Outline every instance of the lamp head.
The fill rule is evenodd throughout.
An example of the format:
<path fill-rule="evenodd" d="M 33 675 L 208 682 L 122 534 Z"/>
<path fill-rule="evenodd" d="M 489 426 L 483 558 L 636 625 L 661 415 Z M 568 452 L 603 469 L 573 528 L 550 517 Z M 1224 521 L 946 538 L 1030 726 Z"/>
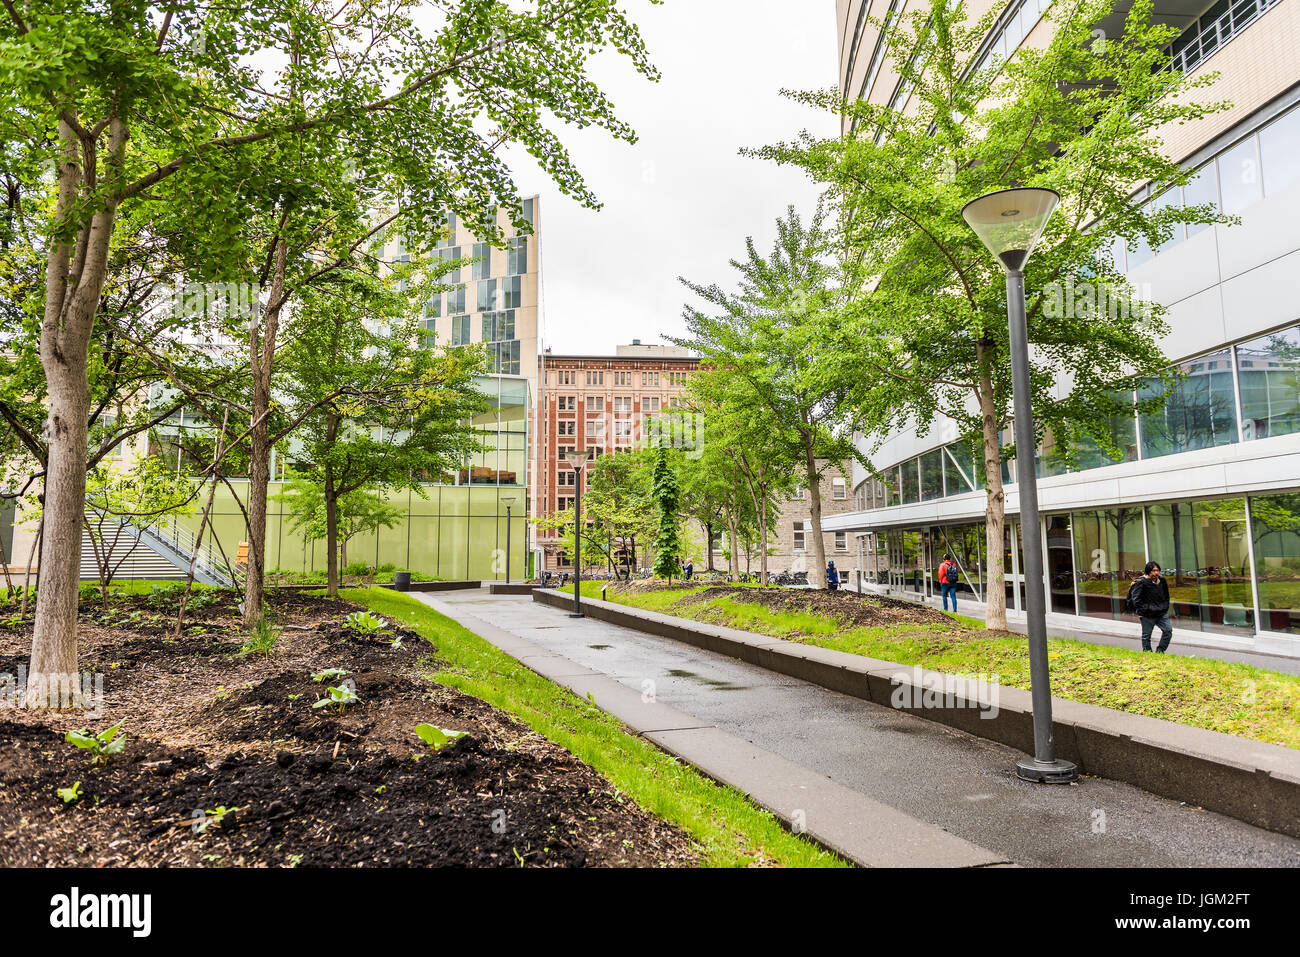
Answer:
<path fill-rule="evenodd" d="M 581 470 L 591 458 L 591 451 L 584 449 L 573 449 L 565 452 L 565 460 L 570 467 L 576 470 Z"/>
<path fill-rule="evenodd" d="M 1001 190 L 972 200 L 963 207 L 962 216 L 1007 272 L 1020 271 L 1040 238 L 1052 214 L 1059 204 L 1061 195 L 1050 189 L 1026 187 Z"/>
<path fill-rule="evenodd" d="M 501 497 L 501 501 L 508 509 L 514 504 L 516 500 L 516 496 L 512 495 Z"/>

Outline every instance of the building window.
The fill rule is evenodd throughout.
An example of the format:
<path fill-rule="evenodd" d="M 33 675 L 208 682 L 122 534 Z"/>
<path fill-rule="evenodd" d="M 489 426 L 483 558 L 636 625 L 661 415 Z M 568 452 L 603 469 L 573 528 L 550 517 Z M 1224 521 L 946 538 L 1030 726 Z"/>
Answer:
<path fill-rule="evenodd" d="M 472 254 L 475 260 L 472 267 L 472 279 L 477 280 L 487 280 L 491 274 L 490 247 L 485 243 L 475 243 L 472 248 Z"/>
<path fill-rule="evenodd" d="M 1249 502 L 1254 546 L 1255 570 L 1259 600 L 1260 629 L 1281 633 L 1300 634 L 1300 602 L 1296 602 L 1296 593 L 1300 583 L 1300 494 L 1289 493 L 1276 495 L 1250 498 Z"/>
<path fill-rule="evenodd" d="M 448 291 L 447 296 L 446 314 L 451 315 L 456 315 L 467 312 L 466 303 L 466 288 L 463 284 Z"/>
<path fill-rule="evenodd" d="M 587 386 L 598 386 L 603 385 L 603 371 L 588 371 L 586 374 L 586 380 Z"/>
<path fill-rule="evenodd" d="M 470 336 L 470 316 L 466 315 L 453 316 L 451 320 L 451 346 L 458 346 L 467 344 L 471 341 Z"/>
<path fill-rule="evenodd" d="M 631 386 L 633 373 L 629 371 L 617 371 L 613 373 L 614 380 L 613 384 L 616 386 Z"/>
<path fill-rule="evenodd" d="M 589 396 L 587 399 L 587 407 L 588 411 L 603 411 L 604 396 Z"/>
<path fill-rule="evenodd" d="M 1236 357 L 1243 437 L 1250 440 L 1300 432 L 1300 328 L 1291 328 L 1236 346 Z"/>
<path fill-rule="evenodd" d="M 632 396 L 613 396 L 613 410 L 616 414 L 620 412 L 629 413 L 632 411 Z"/>
<path fill-rule="evenodd" d="M 1186 375 L 1170 388 L 1164 405 L 1159 411 L 1140 415 L 1141 457 L 1147 458 L 1235 443 L 1237 438 L 1230 351 L 1225 349 L 1182 364 L 1178 368 Z M 1149 398 L 1157 394 L 1155 385 L 1139 390 L 1139 398 Z"/>
<path fill-rule="evenodd" d="M 845 500 L 847 497 L 847 488 L 845 479 L 841 477 L 834 477 L 832 480 L 833 500 Z"/>
<path fill-rule="evenodd" d="M 438 276 L 438 281 L 442 283 L 459 283 L 461 279 L 461 269 L 459 265 L 461 258 L 461 248 L 456 246 L 435 250 L 435 255 L 440 259 L 452 261 L 457 264 Z"/>
<path fill-rule="evenodd" d="M 528 250 L 528 242 L 526 237 L 518 237 L 508 241 L 507 252 L 507 274 L 511 276 L 518 276 L 527 272 Z"/>
<path fill-rule="evenodd" d="M 511 276 L 500 279 L 500 297 L 501 303 L 500 308 L 509 309 L 515 309 L 522 308 L 522 281 L 520 276 Z"/>
<path fill-rule="evenodd" d="M 562 395 L 557 397 L 557 408 L 562 411 L 576 411 L 576 396 L 572 395 Z"/>
<path fill-rule="evenodd" d="M 835 550 L 838 552 L 847 552 L 847 532 L 835 532 L 835 536 L 834 540 L 835 544 Z"/>
<path fill-rule="evenodd" d="M 558 434 L 562 436 L 572 436 L 576 435 L 576 422 L 572 420 L 560 421 L 558 424 Z"/>
<path fill-rule="evenodd" d="M 425 319 L 435 319 L 441 316 L 442 293 L 434 293 L 427 301 L 425 305 L 424 313 Z"/>
<path fill-rule="evenodd" d="M 657 372 L 642 372 L 642 388 L 658 388 L 660 384 L 660 374 Z"/>
<path fill-rule="evenodd" d="M 642 400 L 643 411 L 652 413 L 656 413 L 660 411 L 660 400 L 658 396 L 645 396 Z"/>
<path fill-rule="evenodd" d="M 476 306 L 478 312 L 495 311 L 498 307 L 498 284 L 496 280 L 480 281 L 477 286 L 477 299 Z"/>
<path fill-rule="evenodd" d="M 794 522 L 792 526 L 793 530 L 793 550 L 796 552 L 801 552 L 805 550 L 805 538 L 804 525 L 802 521 Z"/>
<path fill-rule="evenodd" d="M 576 372 L 567 370 L 557 372 L 559 385 L 572 385 L 576 384 Z"/>

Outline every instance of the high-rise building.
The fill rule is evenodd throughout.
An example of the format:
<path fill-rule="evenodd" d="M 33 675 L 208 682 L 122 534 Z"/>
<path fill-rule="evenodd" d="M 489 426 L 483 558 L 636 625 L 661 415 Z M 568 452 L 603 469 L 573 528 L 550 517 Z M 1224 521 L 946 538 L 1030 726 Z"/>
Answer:
<path fill-rule="evenodd" d="M 647 420 L 669 411 L 685 389 L 690 376 L 699 367 L 699 359 L 683 348 L 663 345 L 646 345 L 635 339 L 632 344 L 616 346 L 615 355 L 541 355 L 542 384 L 538 412 L 535 514 L 542 515 L 572 507 L 577 488 L 574 471 L 564 461 L 564 452 L 573 449 L 591 449 L 596 456 L 632 450 L 640 444 Z M 538 567 L 551 570 L 571 568 L 572 557 L 561 552 L 554 532 L 535 541 Z"/>
<path fill-rule="evenodd" d="M 1137 203 L 1214 205 L 1241 220 L 1239 225 L 1180 226 L 1160 248 L 1115 246 L 1114 253 L 1131 283 L 1168 308 L 1170 331 L 1161 347 L 1184 375 L 1160 411 L 1116 420 L 1119 461 L 1096 454 L 1065 473 L 1045 447 L 1038 457 L 1046 582 L 1024 582 L 1014 467 L 1007 470 L 1006 590 L 1011 615 L 1024 608 L 1026 586 L 1045 588 L 1049 611 L 1079 625 L 1123 618 L 1126 588 L 1148 558 L 1160 562 L 1171 584 L 1175 628 L 1182 639 L 1219 647 L 1300 655 L 1300 303 L 1295 294 L 1300 262 L 1300 4 L 1269 0 L 1154 0 L 1154 16 L 1182 31 L 1169 47 L 1175 67 L 1192 75 L 1219 74 L 1199 98 L 1230 101 L 1231 110 L 1158 131 L 1167 156 L 1195 173 L 1188 185 L 1155 196 L 1143 185 L 1135 193 Z M 880 480 L 856 465 L 852 478 L 856 511 L 827 519 L 827 529 L 851 533 L 858 541 L 863 566 L 882 588 L 915 596 L 932 594 L 935 570 L 945 551 L 957 558 L 968 597 L 984 598 L 984 495 L 980 469 L 943 420 L 922 435 L 906 428 L 890 435 L 871 458 Z M 910 93 L 887 56 L 893 35 L 867 20 L 925 8 L 927 0 L 838 0 L 840 87 L 846 96 L 906 110 Z M 971 17 L 1001 10 L 976 57 L 985 62 L 1047 43 L 1050 0 L 972 0 Z M 1119 36 L 1119 19 L 1098 26 L 1108 36 Z M 878 557 L 866 560 L 868 544 L 879 544 Z"/>

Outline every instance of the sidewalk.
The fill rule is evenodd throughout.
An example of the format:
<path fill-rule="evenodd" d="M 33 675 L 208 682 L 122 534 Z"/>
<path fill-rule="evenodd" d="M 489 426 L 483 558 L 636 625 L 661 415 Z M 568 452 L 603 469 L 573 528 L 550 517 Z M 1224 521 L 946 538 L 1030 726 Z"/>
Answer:
<path fill-rule="evenodd" d="M 1258 647 L 1257 642 L 1177 627 L 1176 617 L 1173 637 L 1168 654 L 1221 660 L 1227 662 L 1240 663 L 1293 675 L 1300 675 L 1300 655 L 1279 654 Z M 1079 617 L 1050 613 L 1046 616 L 1049 637 L 1073 638 L 1090 643 L 1132 650 L 1140 650 L 1140 626 L 1135 622 L 1087 618 L 1085 627 L 1080 627 Z M 958 598 L 958 614 L 983 621 L 986 617 L 986 605 L 973 599 L 966 593 Z M 936 608 L 942 608 L 941 598 L 922 598 L 913 591 L 890 591 L 890 596 L 918 602 Z M 1022 634 L 1026 633 L 1025 612 L 1007 609 L 1008 630 Z M 863 592 L 867 594 L 882 594 L 872 586 L 864 586 Z M 1159 642 L 1160 632 L 1155 630 L 1153 645 Z M 851 581 L 844 590 L 857 591 Z M 1300 637 L 1294 643 L 1300 653 Z"/>
<path fill-rule="evenodd" d="M 878 866 L 989 866 L 1004 862 L 1032 866 L 1294 866 L 1300 859 L 1300 841 L 1158 797 L 1114 781 L 1086 777 L 1075 786 L 1045 787 L 1021 782 L 1012 771 L 1020 752 L 933 722 L 683 644 L 536 604 L 526 598 L 469 591 L 418 597 L 543 674 L 585 696 L 651 740 L 714 777 L 743 791 L 784 819 L 859 863 Z"/>

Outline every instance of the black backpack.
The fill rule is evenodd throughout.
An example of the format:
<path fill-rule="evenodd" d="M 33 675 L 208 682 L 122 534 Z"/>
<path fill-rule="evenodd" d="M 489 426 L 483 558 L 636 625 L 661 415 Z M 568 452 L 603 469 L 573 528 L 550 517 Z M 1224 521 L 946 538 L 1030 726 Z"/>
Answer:
<path fill-rule="evenodd" d="M 944 575 L 944 583 L 949 584 L 957 584 L 959 581 L 959 575 L 957 567 L 954 563 L 950 562 L 946 564 Z"/>

